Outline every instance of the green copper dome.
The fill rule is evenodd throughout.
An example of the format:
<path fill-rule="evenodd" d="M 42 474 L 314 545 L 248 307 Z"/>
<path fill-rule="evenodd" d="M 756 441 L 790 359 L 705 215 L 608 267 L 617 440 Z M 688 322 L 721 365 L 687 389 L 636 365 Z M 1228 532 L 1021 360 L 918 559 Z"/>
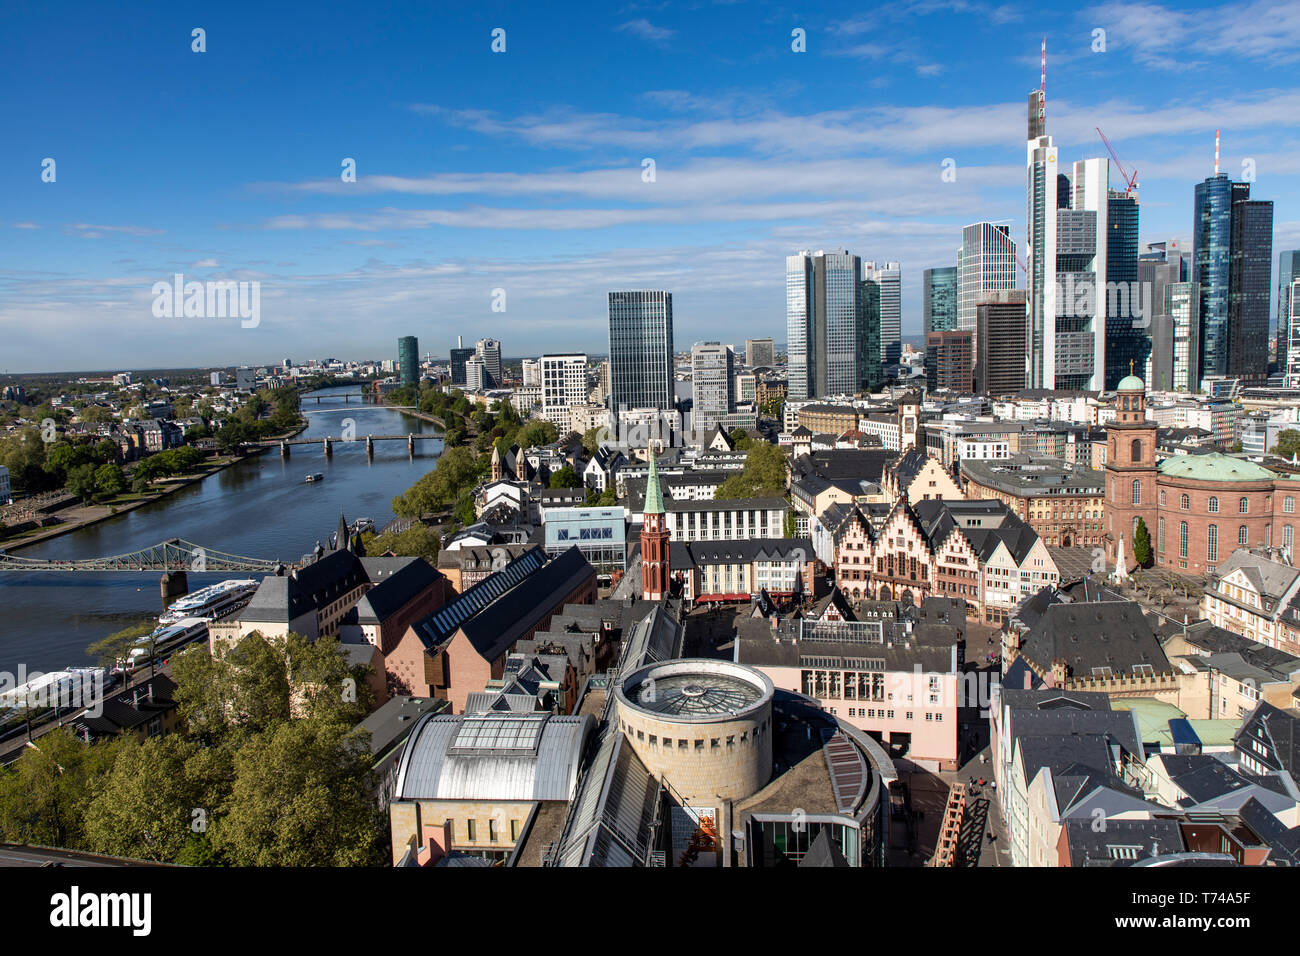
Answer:
<path fill-rule="evenodd" d="M 1145 391 L 1145 385 L 1141 378 L 1134 375 L 1129 375 L 1122 379 L 1118 384 L 1117 391 Z"/>
<path fill-rule="evenodd" d="M 1238 481 L 1258 481 L 1276 478 L 1274 472 L 1256 463 L 1218 453 L 1201 455 L 1177 455 L 1166 458 L 1157 467 L 1162 476 L 1187 478 L 1196 480 L 1229 482 Z"/>

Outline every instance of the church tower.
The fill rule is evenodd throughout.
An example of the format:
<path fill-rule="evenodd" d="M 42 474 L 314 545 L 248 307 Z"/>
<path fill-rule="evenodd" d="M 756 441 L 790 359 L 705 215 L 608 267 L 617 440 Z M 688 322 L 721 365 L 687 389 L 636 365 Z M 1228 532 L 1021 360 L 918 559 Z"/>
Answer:
<path fill-rule="evenodd" d="M 1151 540 L 1153 555 L 1157 550 L 1156 423 L 1147 419 L 1145 408 L 1145 384 L 1135 375 L 1130 374 L 1119 382 L 1116 394 L 1116 417 L 1107 427 L 1107 460 L 1105 468 L 1105 548 L 1107 565 L 1113 567 L 1122 554 L 1127 563 L 1132 563 L 1134 531 L 1139 517 L 1143 519 Z M 1121 552 L 1119 541 L 1121 534 L 1125 541 Z"/>
<path fill-rule="evenodd" d="M 662 600 L 668 597 L 670 592 L 670 578 L 669 533 L 657 469 L 657 464 L 652 450 L 647 449 L 650 463 L 647 481 L 640 545 L 642 576 L 642 598 L 648 600 Z"/>

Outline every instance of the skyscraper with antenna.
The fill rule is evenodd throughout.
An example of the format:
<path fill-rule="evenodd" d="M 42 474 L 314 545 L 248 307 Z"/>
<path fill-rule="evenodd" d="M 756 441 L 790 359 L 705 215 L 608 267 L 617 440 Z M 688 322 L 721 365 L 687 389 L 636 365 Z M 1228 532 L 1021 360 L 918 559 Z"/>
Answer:
<path fill-rule="evenodd" d="M 1096 158 L 1075 162 L 1071 174 L 1061 175 L 1057 148 L 1046 128 L 1046 38 L 1042 39 L 1040 87 L 1028 95 L 1026 282 L 1026 381 L 1031 388 L 1101 390 L 1104 376 L 1105 336 L 1103 330 L 1106 299 L 1106 226 L 1108 218 L 1108 162 Z"/>

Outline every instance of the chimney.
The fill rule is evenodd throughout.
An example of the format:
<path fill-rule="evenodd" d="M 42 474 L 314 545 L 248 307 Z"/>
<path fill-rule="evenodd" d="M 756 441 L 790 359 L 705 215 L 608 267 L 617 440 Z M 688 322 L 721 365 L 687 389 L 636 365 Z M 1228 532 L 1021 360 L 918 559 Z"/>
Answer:
<path fill-rule="evenodd" d="M 138 689 L 133 691 L 133 707 L 138 706 L 139 702 L 139 693 Z"/>

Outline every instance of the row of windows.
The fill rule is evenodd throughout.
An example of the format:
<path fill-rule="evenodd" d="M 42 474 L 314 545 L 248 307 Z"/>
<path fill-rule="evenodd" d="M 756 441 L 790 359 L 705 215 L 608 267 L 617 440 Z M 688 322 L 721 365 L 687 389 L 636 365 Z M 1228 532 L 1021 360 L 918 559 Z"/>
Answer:
<path fill-rule="evenodd" d="M 1133 480 L 1132 504 L 1141 504 L 1141 480 Z M 1220 499 L 1216 496 L 1211 496 L 1207 503 L 1207 513 L 1220 513 Z M 1238 506 L 1238 513 L 1247 515 L 1250 511 L 1250 502 L 1248 497 L 1239 497 Z M 1293 496 L 1285 496 L 1283 512 L 1293 513 L 1295 509 L 1295 500 Z M 1181 494 L 1179 506 L 1180 510 L 1190 510 L 1190 498 L 1188 494 Z M 1166 491 L 1161 489 L 1159 496 L 1159 504 L 1164 507 L 1167 503 Z M 1266 513 L 1271 511 L 1271 497 L 1264 497 L 1264 509 Z"/>

